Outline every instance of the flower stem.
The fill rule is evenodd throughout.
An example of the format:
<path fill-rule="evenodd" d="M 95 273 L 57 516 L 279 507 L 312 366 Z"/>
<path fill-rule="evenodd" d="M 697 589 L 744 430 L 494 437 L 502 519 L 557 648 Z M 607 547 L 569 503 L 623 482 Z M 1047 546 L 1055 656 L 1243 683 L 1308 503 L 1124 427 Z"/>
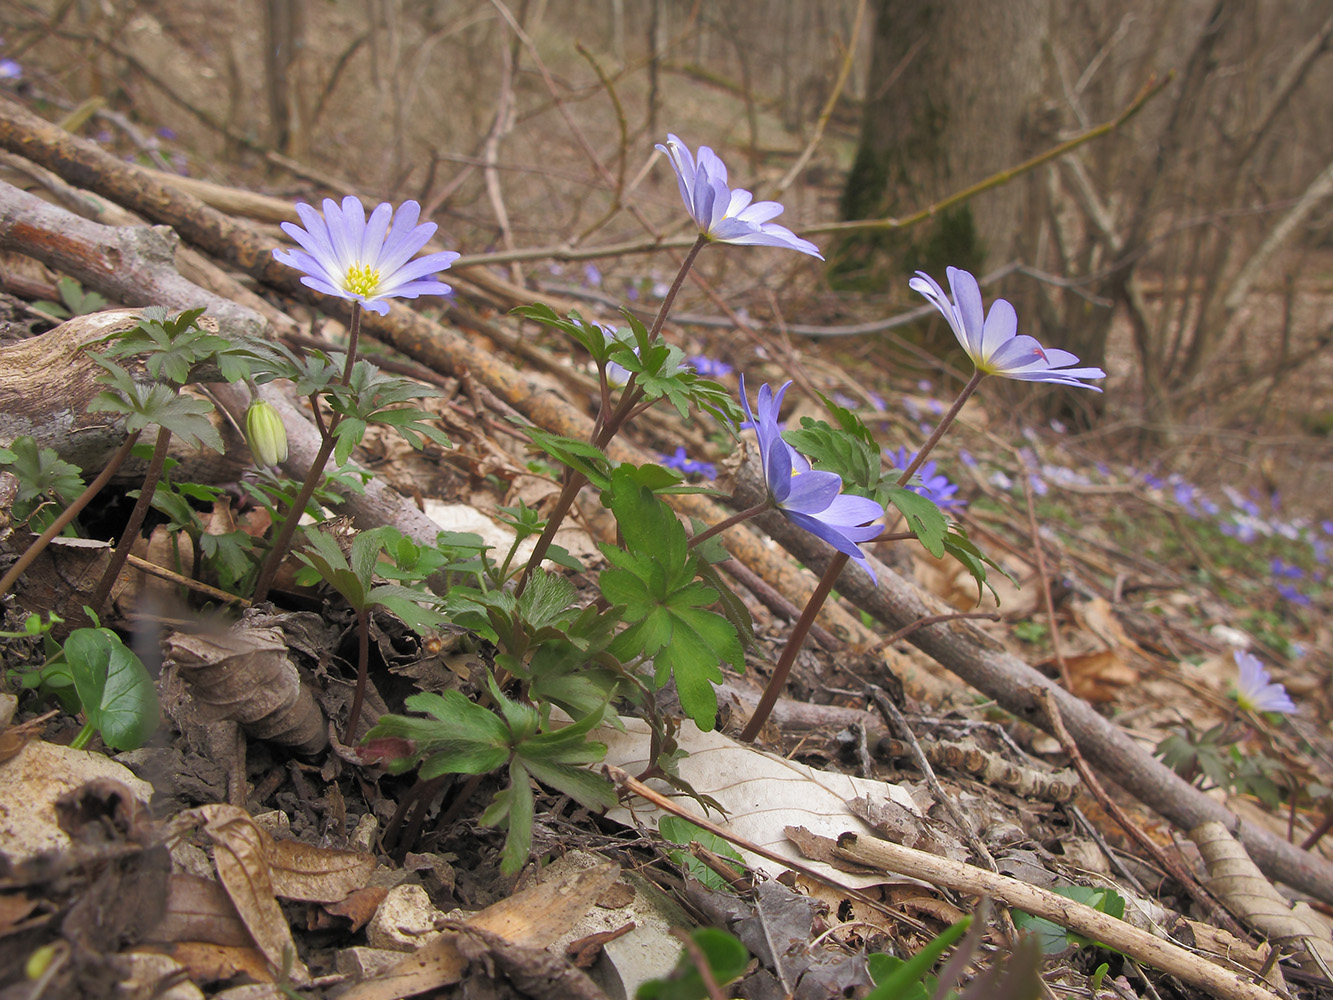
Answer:
<path fill-rule="evenodd" d="M 932 433 L 907 468 L 903 472 L 898 481 L 898 486 L 905 486 L 921 466 L 960 412 L 963 406 L 979 385 L 985 374 L 979 370 L 975 370 L 971 378 L 966 384 L 948 411 L 944 414 Z"/>
<path fill-rule="evenodd" d="M 538 539 L 517 583 L 515 593 L 521 595 L 531 575 L 544 559 L 555 536 L 580 490 L 588 481 L 582 474 L 569 470 L 563 489 L 547 520 L 546 526 Z M 619 403 L 609 417 L 603 418 L 606 412 L 606 397 L 592 433 L 591 443 L 603 449 L 627 421 L 639 412 L 635 407 L 643 399 L 643 393 L 636 387 L 637 373 L 631 373 L 630 379 L 624 387 Z M 667 316 L 682 285 L 698 254 L 709 241 L 702 233 L 688 251 L 649 331 L 648 342 L 651 347 L 663 327 Z"/>
<path fill-rule="evenodd" d="M 159 427 L 153 454 L 134 508 L 101 578 L 89 601 L 89 606 L 96 612 L 100 613 L 128 557 L 149 510 L 155 489 L 165 464 L 172 433 L 167 427 Z"/>
<path fill-rule="evenodd" d="M 260 571 L 251 601 L 256 604 L 266 599 L 276 577 L 278 569 L 289 548 L 302 514 L 323 477 L 325 467 L 336 446 L 335 431 L 342 419 L 342 413 L 333 413 L 326 429 L 316 417 L 322 441 L 300 490 L 288 509 Z M 349 331 L 348 353 L 340 385 L 349 385 L 356 357 L 362 309 L 360 301 L 353 301 Z M 318 414 L 317 399 L 312 399 L 312 404 Z"/>
<path fill-rule="evenodd" d="M 754 712 L 739 738 L 743 742 L 753 742 L 766 721 L 784 688 L 798 653 L 801 648 L 820 609 L 831 591 L 836 580 L 850 557 L 838 551 L 813 592 L 790 634 L 768 683 Z"/>
<path fill-rule="evenodd" d="M 701 234 L 687 253 L 675 279 L 662 303 L 648 336 L 650 345 L 663 328 L 666 318 L 682 285 L 685 278 L 692 266 L 696 257 L 709 240 L 705 235 Z"/>
<path fill-rule="evenodd" d="M 817 615 L 849 559 L 845 553 L 837 552 L 828 566 L 793 628 L 753 714 L 739 737 L 741 741 L 749 742 L 754 740 L 769 716 L 786 683 L 798 653 L 804 642 Z M 898 481 L 899 486 L 906 485 L 922 464 L 960 412 L 963 406 L 979 385 L 984 373 L 976 370 L 951 407 L 943 416 L 933 432 Z"/>
<path fill-rule="evenodd" d="M 764 502 L 735 514 L 715 524 L 691 538 L 688 543 L 688 548 L 692 549 L 706 540 L 733 526 L 772 508 L 771 500 Z"/>
<path fill-rule="evenodd" d="M 357 726 L 361 712 L 368 675 L 369 629 L 368 608 L 359 608 L 357 612 L 357 624 L 359 636 L 358 653 L 358 670 L 356 688 L 348 721 L 343 738 L 344 745 L 352 746 L 355 739 Z"/>
<path fill-rule="evenodd" d="M 128 457 L 140 434 L 136 430 L 120 446 L 102 471 L 75 500 L 28 548 L 0 581 L 0 596 L 5 595 L 21 575 L 35 560 L 42 550 L 83 510 L 108 482 Z"/>

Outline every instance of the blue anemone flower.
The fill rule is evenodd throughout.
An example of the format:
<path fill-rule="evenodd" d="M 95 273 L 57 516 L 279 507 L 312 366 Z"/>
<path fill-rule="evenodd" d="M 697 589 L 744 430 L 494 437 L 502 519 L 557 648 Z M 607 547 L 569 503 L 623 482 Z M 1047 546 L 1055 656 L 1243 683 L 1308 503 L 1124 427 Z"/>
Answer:
<path fill-rule="evenodd" d="M 417 224 L 421 207 L 414 201 L 406 201 L 396 212 L 388 202 L 378 205 L 367 220 L 363 204 L 355 196 L 346 196 L 340 206 L 330 198 L 323 201 L 323 216 L 308 204 L 298 203 L 295 208 L 305 228 L 286 221 L 280 227 L 304 249 L 273 250 L 274 259 L 305 273 L 300 282 L 317 291 L 362 303 L 365 309 L 382 315 L 388 312 L 387 298 L 415 298 L 422 294 L 445 295 L 453 291 L 449 285 L 429 277 L 449 267 L 461 254 L 451 251 L 435 252 L 415 260 L 411 259 L 430 240 L 437 228 L 434 223 Z"/>
<path fill-rule="evenodd" d="M 775 394 L 767 383 L 759 389 L 756 414 L 751 409 L 742 374 L 740 381 L 740 400 L 748 423 L 755 428 L 768 492 L 776 508 L 793 523 L 826 541 L 858 563 L 878 582 L 858 544 L 872 540 L 882 532 L 883 524 L 870 524 L 883 516 L 884 509 L 873 500 L 864 497 L 841 494 L 842 480 L 836 473 L 813 470 L 807 460 L 786 443 L 781 434 L 777 419 L 783 397 L 791 382 L 785 382 Z"/>
<path fill-rule="evenodd" d="M 942 314 L 978 371 L 1024 381 L 1045 382 L 1103 390 L 1080 380 L 1107 377 L 1102 369 L 1094 367 L 1069 367 L 1078 364 L 1079 359 L 1068 351 L 1044 348 L 1034 337 L 1017 334 L 1017 317 L 1013 306 L 1005 299 L 995 299 L 988 314 L 984 313 L 979 286 L 973 274 L 951 266 L 946 271 L 953 295 L 952 301 L 935 280 L 920 270 L 909 281 L 909 287 L 925 296 Z"/>
<path fill-rule="evenodd" d="M 823 259 L 822 255 L 814 244 L 797 236 L 785 227 L 770 221 L 785 210 L 780 203 L 772 201 L 754 202 L 752 193 L 743 189 L 730 189 L 727 184 L 727 168 L 710 147 L 700 146 L 696 157 L 676 135 L 669 133 L 667 143 L 654 147 L 667 156 L 676 174 L 682 200 L 700 232 L 711 241 L 743 245 L 764 245 L 791 249 Z"/>

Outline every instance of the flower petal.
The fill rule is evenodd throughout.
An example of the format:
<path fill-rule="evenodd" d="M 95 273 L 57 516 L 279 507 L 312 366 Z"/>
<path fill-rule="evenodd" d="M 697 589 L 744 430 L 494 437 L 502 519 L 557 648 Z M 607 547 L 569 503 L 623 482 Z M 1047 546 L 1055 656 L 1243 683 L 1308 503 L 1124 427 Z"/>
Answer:
<path fill-rule="evenodd" d="M 780 506 L 785 510 L 792 510 L 810 514 L 819 514 L 828 509 L 838 495 L 842 487 L 842 479 L 834 473 L 825 471 L 809 471 L 790 476 L 790 491 Z"/>

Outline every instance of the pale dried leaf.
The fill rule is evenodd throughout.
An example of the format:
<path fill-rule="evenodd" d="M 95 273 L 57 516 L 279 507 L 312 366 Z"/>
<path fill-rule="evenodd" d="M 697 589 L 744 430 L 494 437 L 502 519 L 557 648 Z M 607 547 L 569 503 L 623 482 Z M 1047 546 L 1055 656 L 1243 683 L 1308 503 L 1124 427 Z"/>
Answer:
<path fill-rule="evenodd" d="M 861 796 L 878 803 L 888 799 L 914 813 L 918 811 L 908 792 L 898 785 L 819 770 L 756 750 L 717 732 L 701 732 L 691 721 L 685 721 L 678 736 L 681 747 L 690 754 L 680 762 L 679 774 L 699 795 L 714 798 L 728 815 L 707 817 L 741 837 L 794 861 L 805 862 L 800 853 L 785 837 L 784 828 L 798 825 L 832 839 L 847 831 L 872 832 L 846 803 Z M 609 745 L 605 760 L 633 774 L 643 771 L 648 763 L 650 732 L 645 722 L 623 717 L 624 733 L 605 726 L 595 732 L 594 738 Z M 660 814 L 656 808 L 636 799 L 629 808 L 620 807 L 609 812 L 607 817 L 624 824 L 655 826 Z M 859 889 L 896 880 L 882 876 L 857 876 L 815 861 L 811 866 L 842 883 Z M 677 798 L 684 807 L 702 813 L 704 807 L 661 782 L 654 782 L 659 791 Z M 775 863 L 740 849 L 748 864 L 777 875 Z"/>
<path fill-rule="evenodd" d="M 1297 959 L 1303 966 L 1328 978 L 1333 967 L 1333 944 L 1329 941 L 1327 928 L 1320 927 L 1312 918 L 1313 914 L 1300 904 L 1294 909 L 1255 865 L 1244 848 L 1220 822 L 1212 821 L 1201 825 L 1190 832 L 1190 838 L 1198 847 L 1209 872 L 1208 887 L 1240 918 L 1268 936 L 1271 940 L 1298 948 Z"/>
<path fill-rule="evenodd" d="M 193 875 L 174 873 L 168 879 L 166 909 L 162 919 L 149 935 L 149 940 L 160 943 L 190 941 L 230 947 L 245 947 L 252 944 L 252 939 L 226 891 L 218 882 Z"/>

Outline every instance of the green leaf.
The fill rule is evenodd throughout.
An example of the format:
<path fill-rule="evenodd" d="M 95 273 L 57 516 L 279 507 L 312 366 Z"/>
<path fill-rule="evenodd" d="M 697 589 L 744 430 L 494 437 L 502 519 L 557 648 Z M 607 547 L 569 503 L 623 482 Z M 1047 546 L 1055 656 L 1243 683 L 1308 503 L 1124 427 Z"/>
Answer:
<path fill-rule="evenodd" d="M 141 356 L 148 371 L 154 378 L 167 380 L 180 387 L 190 381 L 191 370 L 197 365 L 214 358 L 232 347 L 230 340 L 202 329 L 196 322 L 205 310 L 201 308 L 188 310 L 169 320 L 164 310 L 155 307 L 143 310 L 143 317 L 135 328 L 107 342 L 106 357 Z"/>
<path fill-rule="evenodd" d="M 947 519 L 934 502 L 924 496 L 902 487 L 893 486 L 886 490 L 887 501 L 897 508 L 907 519 L 910 527 L 925 548 L 936 558 L 941 558 L 945 553 L 945 537 L 948 527 Z"/>
<path fill-rule="evenodd" d="M 295 553 L 298 558 L 315 569 L 323 580 L 331 586 L 356 610 L 361 611 L 367 607 L 367 593 L 369 581 L 363 581 L 352 568 L 332 534 L 316 526 L 305 532 L 305 547 Z"/>
<path fill-rule="evenodd" d="M 1036 935 L 1046 955 L 1052 956 L 1063 951 L 1068 947 L 1081 947 L 1095 944 L 1099 947 L 1108 947 L 1064 928 L 1053 922 L 1015 909 L 1012 914 L 1016 926 Z M 1054 887 L 1051 891 L 1121 920 L 1124 918 L 1125 900 L 1112 888 L 1070 885 Z"/>
<path fill-rule="evenodd" d="M 194 397 L 181 395 L 174 389 L 164 384 L 140 385 L 124 369 L 94 352 L 87 355 L 107 370 L 96 380 L 112 386 L 112 390 L 99 393 L 88 405 L 87 412 L 109 412 L 126 414 L 126 431 L 133 433 L 153 424 L 166 428 L 190 447 L 198 447 L 202 444 L 220 453 L 224 450 L 220 435 L 207 416 L 215 410 L 211 403 Z"/>
<path fill-rule="evenodd" d="M 1010 573 L 982 552 L 967 536 L 965 531 L 959 525 L 951 524 L 945 536 L 944 541 L 945 550 L 966 568 L 978 586 L 978 604 L 982 597 L 982 586 L 985 585 L 999 604 L 999 595 L 989 581 L 987 570 L 988 566 L 1000 572 L 1014 583 L 1019 583 Z"/>
<path fill-rule="evenodd" d="M 732 845 L 722 838 L 687 821 L 668 814 L 660 817 L 658 821 L 659 834 L 668 842 L 686 847 L 693 841 L 715 854 L 744 864 L 744 860 Z M 671 849 L 666 852 L 669 858 L 682 867 L 695 879 L 714 891 L 729 892 L 734 891 L 729 883 L 720 875 L 687 850 Z"/>
<path fill-rule="evenodd" d="M 602 451 L 590 443 L 549 432 L 532 425 L 517 423 L 518 429 L 530 438 L 536 446 L 558 461 L 583 475 L 596 489 L 606 489 L 609 482 L 610 461 Z"/>
<path fill-rule="evenodd" d="M 375 586 L 367 593 L 366 606 L 377 605 L 386 608 L 419 634 L 435 629 L 447 622 L 447 616 L 438 610 L 439 598 L 423 590 L 391 584 Z"/>
<path fill-rule="evenodd" d="M 73 631 L 65 642 L 63 656 L 68 665 L 75 689 L 88 722 L 101 733 L 103 741 L 108 747 L 119 750 L 137 749 L 151 736 L 158 723 L 158 702 L 154 683 L 140 659 L 123 644 L 115 633 L 103 628 L 85 628 Z"/>
<path fill-rule="evenodd" d="M 494 826 L 506 820 L 508 833 L 501 856 L 501 873 L 507 877 L 511 877 L 520 871 L 531 851 L 534 810 L 533 795 L 528 774 L 521 762 L 516 759 L 510 763 L 510 786 L 496 794 L 491 806 L 482 814 L 481 823 Z"/>
<path fill-rule="evenodd" d="M 946 949 L 965 934 L 973 919 L 968 915 L 947 928 L 924 946 L 912 957 L 881 980 L 877 979 L 877 987 L 867 995 L 865 1000 L 898 1000 L 912 995 L 908 990 L 920 983 Z M 872 964 L 872 976 L 876 967 Z"/>
<path fill-rule="evenodd" d="M 480 774 L 496 769 L 510 758 L 511 734 L 509 728 L 494 712 L 476 704 L 458 691 L 452 690 L 439 694 L 431 692 L 414 694 L 405 699 L 406 708 L 428 716 L 424 718 L 388 714 L 381 717 L 367 735 L 367 741 L 390 736 L 410 740 L 416 745 L 417 754 L 430 756 L 422 768 L 421 777 L 428 778 L 447 773 Z"/>
<path fill-rule="evenodd" d="M 0 449 L 0 467 L 8 469 L 19 481 L 19 487 L 14 501 L 16 509 L 25 518 L 31 509 L 31 501 L 51 495 L 67 506 L 82 493 L 84 486 L 78 467 L 62 460 L 54 449 L 37 447 L 35 439 L 30 434 L 13 439 L 8 449 Z"/>
<path fill-rule="evenodd" d="M 719 986 L 723 986 L 739 978 L 748 966 L 751 957 L 744 945 L 735 937 L 726 931 L 706 927 L 693 930 L 689 936 L 707 962 L 712 980 Z M 683 950 L 676 967 L 669 978 L 650 980 L 642 984 L 635 993 L 635 1000 L 706 1000 L 709 994 L 699 970 L 687 950 Z"/>
<path fill-rule="evenodd" d="M 869 497 L 883 504 L 887 502 L 884 492 L 885 484 L 880 450 L 872 435 L 856 415 L 821 394 L 821 398 L 839 424 L 836 428 L 821 420 L 803 416 L 800 428 L 786 431 L 782 437 L 799 452 L 809 458 L 813 468 L 838 474 L 843 480 L 845 491 Z"/>

